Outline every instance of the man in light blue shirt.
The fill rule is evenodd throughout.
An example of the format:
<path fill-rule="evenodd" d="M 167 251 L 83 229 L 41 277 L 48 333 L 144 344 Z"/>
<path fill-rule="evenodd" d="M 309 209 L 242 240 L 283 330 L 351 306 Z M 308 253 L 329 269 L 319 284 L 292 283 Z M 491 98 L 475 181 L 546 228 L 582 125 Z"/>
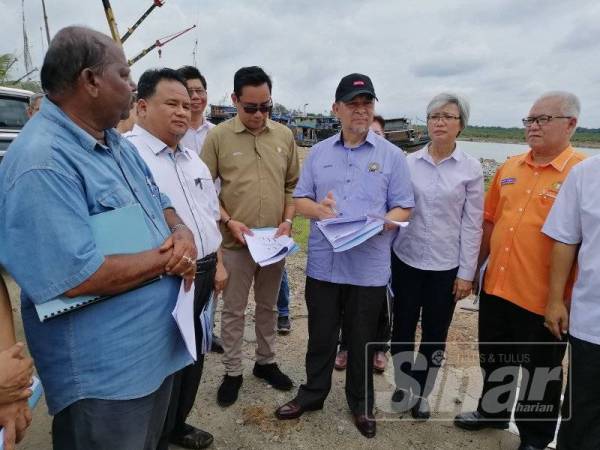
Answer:
<path fill-rule="evenodd" d="M 171 390 L 172 374 L 191 362 L 171 313 L 174 307 L 183 277 L 188 290 L 194 280 L 196 252 L 192 234 L 170 206 L 168 198 L 160 193 L 149 170 L 133 146 L 112 129 L 129 106 L 133 85 L 123 51 L 107 36 L 83 27 L 68 27 L 56 34 L 49 47 L 41 72 L 42 86 L 47 93 L 40 112 L 30 120 L 10 148 L 0 168 L 0 262 L 20 285 L 23 322 L 29 347 L 45 389 L 50 414 L 54 415 L 52 437 L 54 449 L 155 449 L 163 425 Z M 132 205 L 141 205 L 154 249 L 134 254 L 104 256 L 96 247 L 90 225 L 90 216 Z M 112 296 L 107 299 L 43 322 L 39 320 L 34 305 L 44 303 L 60 295 L 75 297 L 82 295 Z M 164 274 L 160 280 L 135 289 L 143 283 Z"/>
<path fill-rule="evenodd" d="M 300 388 L 296 398 L 279 408 L 276 413 L 279 419 L 297 418 L 306 411 L 321 409 L 330 389 L 339 332 L 343 314 L 344 335 L 348 346 L 348 362 L 346 380 L 346 397 L 357 428 L 367 438 L 375 437 L 376 431 L 373 415 L 373 346 L 367 347 L 367 343 L 375 341 L 380 313 L 386 298 L 386 286 L 390 277 L 390 250 L 396 229 L 388 229 L 346 252 L 334 253 L 332 247 L 314 222 L 336 216 L 351 217 L 376 214 L 395 221 L 405 221 L 414 205 L 413 193 L 406 160 L 401 150 L 368 129 L 374 116 L 375 92 L 370 78 L 361 74 L 352 74 L 343 78 L 338 85 L 333 109 L 342 124 L 342 132 L 315 145 L 304 164 L 294 195 L 298 212 L 312 219 L 308 248 L 306 296 L 309 318 L 309 339 L 306 361 L 307 381 Z"/>
<path fill-rule="evenodd" d="M 600 418 L 600 389 L 597 382 L 600 377 L 600 196 L 600 157 L 596 156 L 585 160 L 574 166 L 560 189 L 542 230 L 546 235 L 555 240 L 551 261 L 549 297 L 545 315 L 545 325 L 558 339 L 562 339 L 568 330 L 571 349 L 571 360 L 568 383 L 563 403 L 562 416 L 558 437 L 558 449 L 600 449 L 600 430 L 598 426 Z M 569 311 L 567 305 L 565 287 L 576 263 L 578 267 L 578 275 L 574 285 Z"/>

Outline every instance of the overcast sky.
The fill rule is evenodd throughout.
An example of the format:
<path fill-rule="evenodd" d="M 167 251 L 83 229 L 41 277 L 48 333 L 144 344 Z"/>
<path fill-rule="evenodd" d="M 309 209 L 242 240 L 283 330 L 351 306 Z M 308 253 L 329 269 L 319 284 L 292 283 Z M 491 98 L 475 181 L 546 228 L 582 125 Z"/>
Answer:
<path fill-rule="evenodd" d="M 536 97 L 545 91 L 558 89 L 574 91 L 582 101 L 581 126 L 600 128 L 600 2 L 593 0 L 403 0 L 312 0 L 168 0 L 162 8 L 157 8 L 124 45 L 129 59 L 158 39 L 195 24 L 197 28 L 164 47 L 161 60 L 155 50 L 132 67 L 135 80 L 146 68 L 164 66 L 176 67 L 193 63 L 193 51 L 197 40 L 196 64 L 208 81 L 209 103 L 219 103 L 231 93 L 234 73 L 240 66 L 261 65 L 273 78 L 273 100 L 292 108 L 302 109 L 305 103 L 309 112 L 329 112 L 339 78 L 351 72 L 365 73 L 372 78 L 379 100 L 377 111 L 388 118 L 402 116 L 424 118 L 426 104 L 434 94 L 448 90 L 464 94 L 471 102 L 471 125 L 518 126 Z M 109 32 L 101 0 L 46 0 L 51 34 L 70 24 L 84 24 L 104 32 Z M 0 0 L 0 53 L 13 52 L 22 58 L 21 0 Z M 43 24 L 41 0 L 25 0 L 25 11 L 33 65 L 40 67 L 46 42 L 42 42 L 41 29 Z M 152 4 L 152 0 L 111 0 L 121 34 Z"/>

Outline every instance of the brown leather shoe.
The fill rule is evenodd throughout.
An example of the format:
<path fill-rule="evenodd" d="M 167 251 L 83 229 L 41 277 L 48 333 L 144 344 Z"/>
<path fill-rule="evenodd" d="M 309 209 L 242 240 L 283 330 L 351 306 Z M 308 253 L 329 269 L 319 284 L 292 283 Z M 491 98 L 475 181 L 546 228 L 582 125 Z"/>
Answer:
<path fill-rule="evenodd" d="M 281 420 L 295 419 L 301 416 L 306 410 L 295 400 L 291 400 L 277 409 L 275 412 L 276 417 Z"/>
<path fill-rule="evenodd" d="M 368 438 L 373 438 L 376 434 L 376 422 L 371 416 L 371 418 L 366 415 L 362 414 L 353 415 L 354 423 L 356 427 L 360 432 L 364 436 Z"/>

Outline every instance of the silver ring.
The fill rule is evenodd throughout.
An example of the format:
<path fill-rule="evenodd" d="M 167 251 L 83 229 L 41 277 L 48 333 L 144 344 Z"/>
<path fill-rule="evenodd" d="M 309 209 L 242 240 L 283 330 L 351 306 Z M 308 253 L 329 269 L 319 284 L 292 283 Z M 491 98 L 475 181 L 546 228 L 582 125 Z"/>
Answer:
<path fill-rule="evenodd" d="M 181 258 L 189 264 L 193 264 L 194 263 L 193 259 L 186 255 L 185 255 Z"/>

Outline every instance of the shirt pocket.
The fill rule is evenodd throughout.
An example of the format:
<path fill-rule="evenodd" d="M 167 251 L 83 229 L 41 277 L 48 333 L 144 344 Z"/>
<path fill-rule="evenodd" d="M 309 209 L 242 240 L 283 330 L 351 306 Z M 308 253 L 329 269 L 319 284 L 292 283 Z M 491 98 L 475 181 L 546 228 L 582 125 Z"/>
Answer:
<path fill-rule="evenodd" d="M 389 180 L 387 174 L 379 171 L 368 171 L 361 174 L 361 177 L 359 191 L 361 197 L 374 203 L 387 203 L 387 191 Z"/>
<path fill-rule="evenodd" d="M 119 187 L 120 188 L 113 189 L 106 191 L 101 192 L 98 196 L 97 202 L 101 207 L 104 211 L 109 210 L 117 209 L 136 203 L 136 202 L 132 194 L 125 188 Z"/>

